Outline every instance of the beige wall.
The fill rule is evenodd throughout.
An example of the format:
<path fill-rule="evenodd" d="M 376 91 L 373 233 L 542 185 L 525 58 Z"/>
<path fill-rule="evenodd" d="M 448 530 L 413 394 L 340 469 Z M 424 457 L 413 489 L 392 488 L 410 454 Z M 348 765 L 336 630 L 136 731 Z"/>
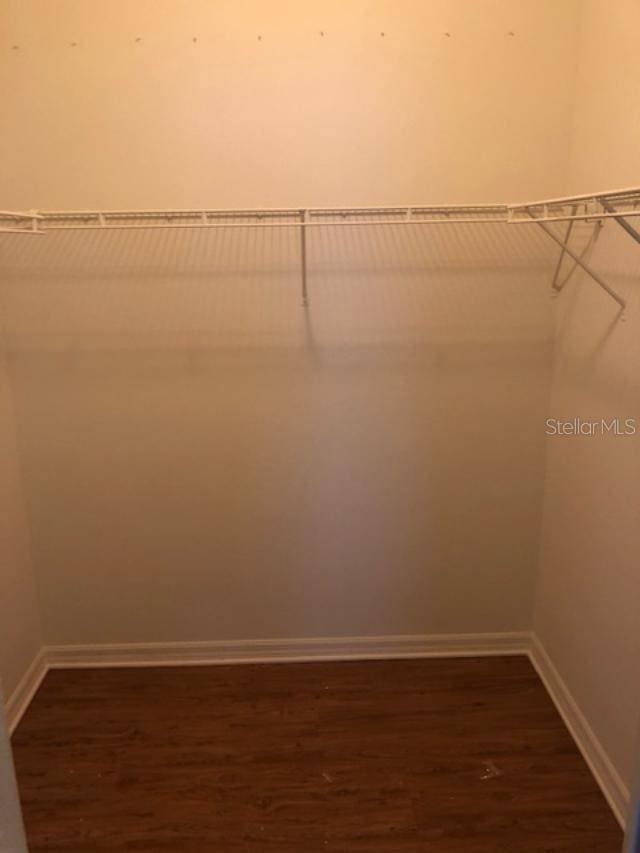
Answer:
<path fill-rule="evenodd" d="M 530 626 L 543 468 L 543 431 L 550 365 L 549 249 L 537 234 L 506 225 L 430 231 L 345 229 L 312 234 L 309 244 L 311 306 L 306 313 L 300 304 L 296 234 L 233 231 L 130 234 L 60 235 L 6 246 L 2 311 L 11 332 L 9 343 L 47 642 L 62 643 L 518 630 Z"/>
<path fill-rule="evenodd" d="M 636 0 L 581 0 L 579 7 L 579 48 L 568 175 L 568 192 L 582 193 L 637 186 L 639 181 L 640 103 L 640 88 L 638 84 L 637 41 L 640 30 L 640 3 Z M 595 56 L 610 57 L 614 60 L 612 64 L 595 61 Z"/>
<path fill-rule="evenodd" d="M 3 47 L 0 57 L 5 124 L 0 135 L 0 182 L 4 208 L 254 207 L 479 202 L 554 195 L 565 175 L 575 56 L 577 0 L 267 0 L 114 0 L 86 3 L 69 0 L 2 0 Z"/>
<path fill-rule="evenodd" d="M 630 784 L 636 754 L 634 748 L 640 715 L 640 402 L 640 247 L 614 223 L 609 221 L 599 239 L 590 261 L 628 299 L 627 322 L 616 321 L 617 307 L 590 279 L 578 276 L 559 299 L 555 365 L 549 414 L 554 418 L 637 418 L 639 432 L 635 437 L 558 437 L 548 438 L 541 567 L 535 618 L 536 632 L 625 783 Z M 640 34 L 640 5 L 634 0 L 613 3 L 601 1 L 583 3 L 583 27 L 570 177 L 572 190 L 638 185 L 640 176 L 640 67 L 636 58 Z M 615 57 L 615 62 L 593 62 L 595 57 Z"/>
<path fill-rule="evenodd" d="M 47 642 L 517 630 L 531 623 L 543 463 L 542 422 L 549 382 L 551 321 L 546 272 L 553 254 L 538 234 L 503 227 L 442 230 L 382 229 L 313 232 L 309 253 L 312 305 L 306 315 L 300 308 L 296 236 L 282 231 L 51 236 L 26 244 L 9 237 L 2 246 L 5 277 L 0 292 L 8 340 Z M 568 150 L 577 32 L 577 0 L 421 0 L 312 3 L 190 0 L 177 15 L 174 0 L 116 0 L 107 4 L 4 0 L 7 39 L 19 49 L 1 52 L 8 129 L 0 137 L 4 208 L 332 205 L 486 201 L 545 196 L 557 192 Z"/>
<path fill-rule="evenodd" d="M 1 604 L 0 623 L 0 679 L 5 700 L 9 698 L 40 649 L 42 640 L 28 535 L 28 527 L 19 466 L 12 395 L 4 353 L 0 348 L 0 600 Z"/>

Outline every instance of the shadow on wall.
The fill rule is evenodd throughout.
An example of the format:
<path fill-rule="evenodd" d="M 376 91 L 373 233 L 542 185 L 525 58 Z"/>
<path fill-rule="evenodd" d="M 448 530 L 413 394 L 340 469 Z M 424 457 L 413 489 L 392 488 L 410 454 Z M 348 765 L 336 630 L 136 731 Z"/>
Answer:
<path fill-rule="evenodd" d="M 301 312 L 299 234 L 296 228 L 86 232 L 52 232 L 41 238 L 6 237 L 0 243 L 4 337 L 10 349 L 113 349 L 126 348 L 179 349 L 193 343 L 204 348 L 249 349 L 316 345 L 320 348 L 376 346 L 412 346 L 419 343 L 490 340 L 537 340 L 548 333 L 548 309 L 534 282 L 552 261 L 554 251 L 544 236 L 525 228 L 476 224 L 456 226 L 315 228 L 308 232 L 308 262 L 311 311 Z"/>
<path fill-rule="evenodd" d="M 535 231 L 505 226 L 467 225 L 426 229 L 375 227 L 313 230 L 308 241 L 310 308 L 300 307 L 299 233 L 293 229 L 67 233 L 1 243 L 4 273 L 0 288 L 4 337 L 9 354 L 48 642 L 102 642 L 517 630 L 530 625 L 539 518 L 552 327 L 548 277 L 555 253 Z"/>
<path fill-rule="evenodd" d="M 616 398 L 626 399 L 640 396 L 640 376 L 635 366 L 639 363 L 640 356 L 635 321 L 640 305 L 640 251 L 627 234 L 615 222 L 608 222 L 592 252 L 589 261 L 626 300 L 628 306 L 621 315 L 615 302 L 586 276 L 574 276 L 559 301 L 559 319 L 557 331 L 558 381 L 565 381 L 579 389 L 597 386 L 606 410 Z"/>

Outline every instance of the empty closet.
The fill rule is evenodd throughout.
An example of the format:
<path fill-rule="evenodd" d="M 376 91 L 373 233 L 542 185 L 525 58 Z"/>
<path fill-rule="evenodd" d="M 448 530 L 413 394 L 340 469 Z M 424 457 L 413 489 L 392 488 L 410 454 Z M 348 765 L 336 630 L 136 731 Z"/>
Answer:
<path fill-rule="evenodd" d="M 0 674 L 29 849 L 355 850 L 614 850 L 633 847 L 640 705 L 640 78 L 636 58 L 640 12 L 634 0 L 456 0 L 293 3 L 280 0 L 76 3 L 4 0 L 0 73 L 4 125 L 0 143 Z M 23 850 L 9 751 L 4 757 L 7 849 Z"/>

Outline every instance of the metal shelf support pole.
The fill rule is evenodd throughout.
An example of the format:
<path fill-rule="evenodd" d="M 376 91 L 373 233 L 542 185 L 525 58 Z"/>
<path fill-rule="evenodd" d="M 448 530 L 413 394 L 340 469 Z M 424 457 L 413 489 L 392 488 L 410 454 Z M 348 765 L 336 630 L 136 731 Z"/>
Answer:
<path fill-rule="evenodd" d="M 640 243 L 640 233 L 628 223 L 628 221 L 621 215 L 618 216 L 614 215 L 615 220 L 636 242 Z M 615 214 L 618 212 L 614 206 L 606 199 L 602 199 L 601 203 L 604 209 L 611 214 Z"/>
<path fill-rule="evenodd" d="M 300 215 L 301 224 L 300 231 L 300 249 L 301 271 L 302 297 L 302 305 L 305 309 L 309 305 L 307 284 L 307 245 L 306 238 L 308 218 L 308 210 L 301 210 Z"/>
<path fill-rule="evenodd" d="M 539 221 L 537 217 L 528 209 L 527 210 L 529 215 L 549 237 L 561 247 L 595 282 L 617 302 L 623 312 L 626 307 L 626 301 L 612 288 L 586 263 L 544 222 Z"/>
<path fill-rule="evenodd" d="M 554 274 L 552 285 L 552 289 L 557 292 L 561 291 L 563 285 L 558 285 L 558 280 L 564 258 L 566 251 L 564 247 L 561 250 Z M 569 243 L 575 220 L 571 219 L 569 222 L 564 239 L 565 244 Z M 572 205 L 572 215 L 574 215 L 578 205 Z"/>

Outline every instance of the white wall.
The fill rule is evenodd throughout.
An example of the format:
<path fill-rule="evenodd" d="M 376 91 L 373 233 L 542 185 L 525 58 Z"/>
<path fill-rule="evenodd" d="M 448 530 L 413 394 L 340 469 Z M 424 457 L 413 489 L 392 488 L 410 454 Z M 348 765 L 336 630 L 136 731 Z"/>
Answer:
<path fill-rule="evenodd" d="M 633 437 L 554 437 L 548 439 L 541 564 L 534 629 L 626 785 L 630 785 L 636 756 L 635 745 L 640 715 L 640 555 L 640 247 L 613 222 L 609 222 L 600 237 L 589 261 L 628 299 L 627 322 L 616 321 L 617 307 L 588 277 L 577 277 L 560 298 L 554 374 L 549 416 L 559 419 L 637 418 L 639 432 Z M 569 189 L 574 191 L 638 185 L 640 176 L 640 67 L 636 58 L 640 34 L 640 5 L 634 0 L 586 2 L 582 4 L 582 32 Z M 610 57 L 614 62 L 594 61 L 594 57 Z"/>
<path fill-rule="evenodd" d="M 0 680 L 5 698 L 9 698 L 39 651 L 42 641 L 30 549 L 28 527 L 17 451 L 13 402 L 4 352 L 0 346 L 0 600 L 1 604 L 0 627 Z"/>

